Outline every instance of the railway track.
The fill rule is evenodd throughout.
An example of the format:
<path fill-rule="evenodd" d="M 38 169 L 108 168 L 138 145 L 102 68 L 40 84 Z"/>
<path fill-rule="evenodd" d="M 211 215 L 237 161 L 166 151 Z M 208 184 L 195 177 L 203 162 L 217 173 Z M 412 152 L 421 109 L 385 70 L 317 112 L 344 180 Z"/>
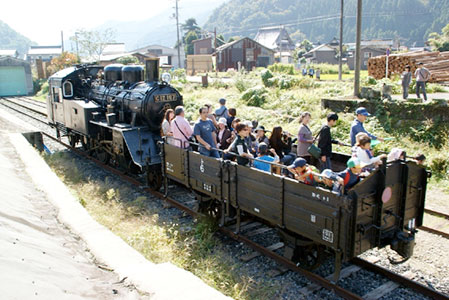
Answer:
<path fill-rule="evenodd" d="M 246 263 L 262 254 L 276 261 L 281 267 L 273 272 L 280 274 L 289 270 L 299 273 L 308 279 L 312 283 L 300 289 L 302 296 L 306 298 L 317 291 L 323 288 L 333 291 L 337 295 L 345 299 L 378 299 L 397 288 L 403 286 L 412 289 L 425 296 L 436 299 L 449 299 L 449 297 L 433 289 L 413 280 L 413 274 L 407 273 L 400 275 L 378 266 L 372 261 L 356 258 L 351 261 L 352 264 L 343 269 L 341 275 L 340 279 L 352 276 L 362 270 L 369 270 L 386 278 L 386 282 L 382 283 L 376 288 L 365 294 L 359 295 L 355 293 L 348 288 L 343 287 L 337 283 L 332 282 L 331 275 L 324 278 L 316 274 L 298 267 L 298 265 L 285 258 L 280 254 L 284 245 L 280 242 L 265 246 L 255 240 L 259 236 L 274 230 L 261 224 L 254 220 L 249 219 L 242 222 L 240 234 L 235 233 L 235 225 L 224 226 L 219 228 L 219 231 L 237 241 L 243 242 L 254 251 L 239 258 Z M 170 195 L 171 191 L 165 191 L 165 194 L 145 188 L 141 181 L 103 163 L 88 155 L 84 152 L 65 143 L 50 134 L 43 132 L 44 136 L 57 142 L 70 149 L 77 154 L 90 160 L 110 172 L 117 175 L 122 179 L 140 188 L 179 209 L 194 217 L 198 217 L 199 213 L 195 209 L 191 203 L 187 202 L 183 203 L 176 200 Z M 17 107 L 13 108 L 10 104 L 25 108 L 23 105 L 15 103 L 17 101 L 9 101 L 6 99 L 9 104 L 5 105 L 2 98 L 1 104 L 30 117 L 36 119 L 35 117 L 21 111 Z M 449 220 L 448 215 L 430 210 L 426 210 L 426 213 L 441 216 Z M 32 109 L 26 108 L 34 113 L 37 113 Z M 37 120 L 43 123 L 47 123 L 41 120 Z"/>

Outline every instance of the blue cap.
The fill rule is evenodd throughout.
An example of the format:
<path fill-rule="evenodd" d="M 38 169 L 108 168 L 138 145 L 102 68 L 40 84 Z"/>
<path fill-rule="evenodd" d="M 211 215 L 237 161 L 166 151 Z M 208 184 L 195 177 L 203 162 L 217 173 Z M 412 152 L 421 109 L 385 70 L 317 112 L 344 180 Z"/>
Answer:
<path fill-rule="evenodd" d="M 359 107 L 356 111 L 357 116 L 359 114 L 366 116 L 371 116 L 370 112 L 369 114 L 365 107 Z"/>
<path fill-rule="evenodd" d="M 303 158 L 296 158 L 292 165 L 288 166 L 289 168 L 293 168 L 302 167 L 306 165 L 307 163 L 307 161 Z"/>

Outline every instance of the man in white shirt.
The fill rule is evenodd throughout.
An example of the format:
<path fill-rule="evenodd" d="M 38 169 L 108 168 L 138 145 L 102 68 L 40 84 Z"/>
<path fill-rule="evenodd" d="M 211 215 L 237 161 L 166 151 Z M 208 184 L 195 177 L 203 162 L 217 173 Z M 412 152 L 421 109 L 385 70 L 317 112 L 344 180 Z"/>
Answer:
<path fill-rule="evenodd" d="M 429 70 L 427 68 L 423 67 L 423 63 L 419 61 L 418 65 L 418 69 L 415 71 L 416 83 L 416 94 L 419 99 L 420 97 L 420 89 L 422 89 L 423 97 L 424 95 L 424 100 L 427 101 L 426 89 L 426 82 L 430 79 L 431 75 Z"/>

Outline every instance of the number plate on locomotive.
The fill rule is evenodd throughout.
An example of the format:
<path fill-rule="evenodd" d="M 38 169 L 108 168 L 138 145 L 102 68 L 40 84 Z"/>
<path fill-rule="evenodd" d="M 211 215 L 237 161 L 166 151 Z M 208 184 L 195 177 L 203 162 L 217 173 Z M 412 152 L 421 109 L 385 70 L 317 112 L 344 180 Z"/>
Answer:
<path fill-rule="evenodd" d="M 172 102 L 177 100 L 177 95 L 176 93 L 173 93 L 169 94 L 162 94 L 154 95 L 154 100 L 156 103 L 163 102 Z"/>

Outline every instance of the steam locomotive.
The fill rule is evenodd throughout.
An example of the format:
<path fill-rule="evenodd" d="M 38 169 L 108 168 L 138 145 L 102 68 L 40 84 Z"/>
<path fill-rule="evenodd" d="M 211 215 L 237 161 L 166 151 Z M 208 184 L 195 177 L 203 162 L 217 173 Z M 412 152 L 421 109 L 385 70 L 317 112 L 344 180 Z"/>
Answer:
<path fill-rule="evenodd" d="M 161 159 L 157 144 L 161 140 L 160 131 L 161 124 L 166 110 L 182 104 L 182 97 L 177 90 L 164 81 L 159 81 L 159 72 L 158 59 L 147 59 L 146 64 L 146 73 L 142 66 L 113 64 L 105 67 L 93 65 L 79 65 L 62 70 L 49 77 L 49 94 L 47 100 L 47 107 L 49 124 L 55 127 L 59 138 L 62 135 L 67 136 L 71 146 L 75 146 L 79 141 L 85 150 L 101 161 L 134 173 L 145 174 L 150 186 L 156 189 L 160 187 L 162 182 L 161 167 Z M 147 78 L 144 82 L 144 72 Z"/>

